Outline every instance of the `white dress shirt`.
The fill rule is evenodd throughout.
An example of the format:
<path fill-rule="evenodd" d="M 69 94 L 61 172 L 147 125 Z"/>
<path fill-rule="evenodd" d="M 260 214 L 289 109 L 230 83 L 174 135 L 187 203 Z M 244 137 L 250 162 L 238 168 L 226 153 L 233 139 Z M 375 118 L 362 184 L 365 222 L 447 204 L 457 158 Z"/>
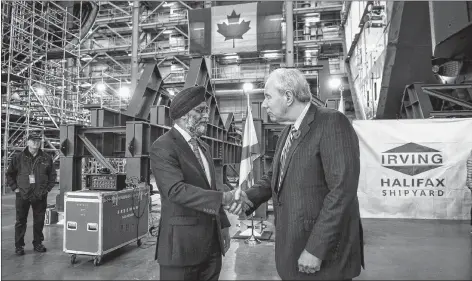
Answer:
<path fill-rule="evenodd" d="M 308 103 L 304 109 L 296 120 L 293 126 L 296 130 L 299 130 L 302 122 L 306 115 L 306 114 L 308 111 L 311 104 L 312 103 Z M 284 144 L 284 147 L 287 140 L 288 138 L 287 138 Z"/>
<path fill-rule="evenodd" d="M 204 167 L 205 174 L 211 187 L 211 178 L 210 169 L 208 161 L 200 147 L 198 147 L 198 150 L 201 156 L 201 157 Z M 191 138 L 190 134 L 183 129 L 177 124 L 174 124 L 174 127 L 184 138 L 185 139 L 192 150 L 193 152 L 193 147 L 191 143 L 189 142 L 191 139 Z"/>
<path fill-rule="evenodd" d="M 307 113 L 311 104 L 311 103 L 312 102 L 308 103 L 300 115 L 297 119 L 294 124 L 295 129 L 298 130 L 300 129 L 301 124 Z"/>

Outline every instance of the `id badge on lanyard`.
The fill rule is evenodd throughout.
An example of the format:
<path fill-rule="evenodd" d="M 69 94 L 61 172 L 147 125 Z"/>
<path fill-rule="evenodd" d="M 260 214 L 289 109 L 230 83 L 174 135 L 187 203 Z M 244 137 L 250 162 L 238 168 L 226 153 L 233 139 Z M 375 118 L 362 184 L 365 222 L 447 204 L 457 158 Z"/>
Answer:
<path fill-rule="evenodd" d="M 34 174 L 30 174 L 29 177 L 29 182 L 30 184 L 34 184 L 35 182 L 35 175 Z"/>
<path fill-rule="evenodd" d="M 29 183 L 31 184 L 35 184 L 35 178 L 34 171 L 36 164 L 38 160 L 39 159 L 36 159 L 33 164 L 32 171 L 31 169 L 31 174 L 29 174 Z"/>

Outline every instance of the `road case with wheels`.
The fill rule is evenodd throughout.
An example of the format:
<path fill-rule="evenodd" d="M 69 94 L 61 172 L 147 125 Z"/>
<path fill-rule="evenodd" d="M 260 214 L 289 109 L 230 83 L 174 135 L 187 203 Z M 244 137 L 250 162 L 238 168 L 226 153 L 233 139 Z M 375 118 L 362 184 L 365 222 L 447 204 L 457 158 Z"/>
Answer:
<path fill-rule="evenodd" d="M 64 231 L 63 248 L 64 252 L 71 254 L 71 263 L 75 263 L 76 255 L 85 255 L 94 256 L 94 265 L 99 265 L 103 255 L 136 241 L 140 247 L 142 238 L 147 235 L 148 229 L 148 209 L 150 197 L 148 186 L 141 186 L 134 189 L 126 189 L 119 191 L 96 191 L 86 190 L 70 192 L 66 193 L 64 199 Z"/>

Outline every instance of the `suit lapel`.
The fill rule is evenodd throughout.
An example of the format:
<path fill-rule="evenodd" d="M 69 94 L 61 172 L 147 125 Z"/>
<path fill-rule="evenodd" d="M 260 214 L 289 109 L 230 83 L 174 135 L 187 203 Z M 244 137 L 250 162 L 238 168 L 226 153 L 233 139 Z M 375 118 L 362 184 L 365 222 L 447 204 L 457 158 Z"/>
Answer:
<path fill-rule="evenodd" d="M 177 144 L 177 148 L 178 146 L 182 151 L 185 157 L 186 158 L 190 160 L 189 162 L 200 174 L 205 180 L 208 186 L 208 187 L 212 188 L 211 187 L 206 176 L 204 169 L 200 164 L 197 159 L 195 154 L 188 143 L 182 135 L 174 128 L 171 129 L 171 130 L 173 137 Z"/>
<path fill-rule="evenodd" d="M 280 136 L 278 146 L 276 149 L 274 156 L 272 172 L 273 174 L 271 184 L 273 192 L 278 182 L 280 167 L 280 161 L 281 153 L 285 144 L 286 138 L 287 138 L 290 126 L 286 126 L 282 132 Z"/>
<path fill-rule="evenodd" d="M 310 106 L 301 124 L 299 131 L 300 131 L 300 135 L 298 137 L 294 136 L 291 146 L 286 157 L 285 164 L 283 168 L 283 175 L 281 179 L 280 185 L 280 189 L 278 191 L 279 195 L 283 186 L 282 184 L 286 176 L 287 170 L 290 164 L 292 157 L 297 149 L 297 148 L 311 128 L 310 124 L 313 122 L 315 115 L 316 111 L 316 107 L 314 105 L 310 105 Z"/>

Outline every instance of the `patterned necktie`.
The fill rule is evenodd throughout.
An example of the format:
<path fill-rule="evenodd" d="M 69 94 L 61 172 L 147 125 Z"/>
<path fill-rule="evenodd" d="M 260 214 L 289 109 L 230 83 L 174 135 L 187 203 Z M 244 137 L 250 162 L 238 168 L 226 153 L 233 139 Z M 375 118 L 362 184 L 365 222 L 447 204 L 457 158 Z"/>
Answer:
<path fill-rule="evenodd" d="M 200 152 L 198 148 L 199 146 L 198 142 L 196 138 L 191 138 L 189 142 L 191 144 L 192 148 L 193 151 L 195 155 L 203 170 L 205 171 L 204 165 L 201 156 Z"/>
<path fill-rule="evenodd" d="M 277 191 L 279 189 L 282 181 L 284 168 L 287 154 L 290 149 L 293 140 L 293 136 L 296 131 L 296 129 L 292 124 L 290 131 L 288 135 L 283 149 L 281 154 L 280 163 L 280 170 L 279 174 L 280 174 L 278 183 L 278 187 Z"/>

